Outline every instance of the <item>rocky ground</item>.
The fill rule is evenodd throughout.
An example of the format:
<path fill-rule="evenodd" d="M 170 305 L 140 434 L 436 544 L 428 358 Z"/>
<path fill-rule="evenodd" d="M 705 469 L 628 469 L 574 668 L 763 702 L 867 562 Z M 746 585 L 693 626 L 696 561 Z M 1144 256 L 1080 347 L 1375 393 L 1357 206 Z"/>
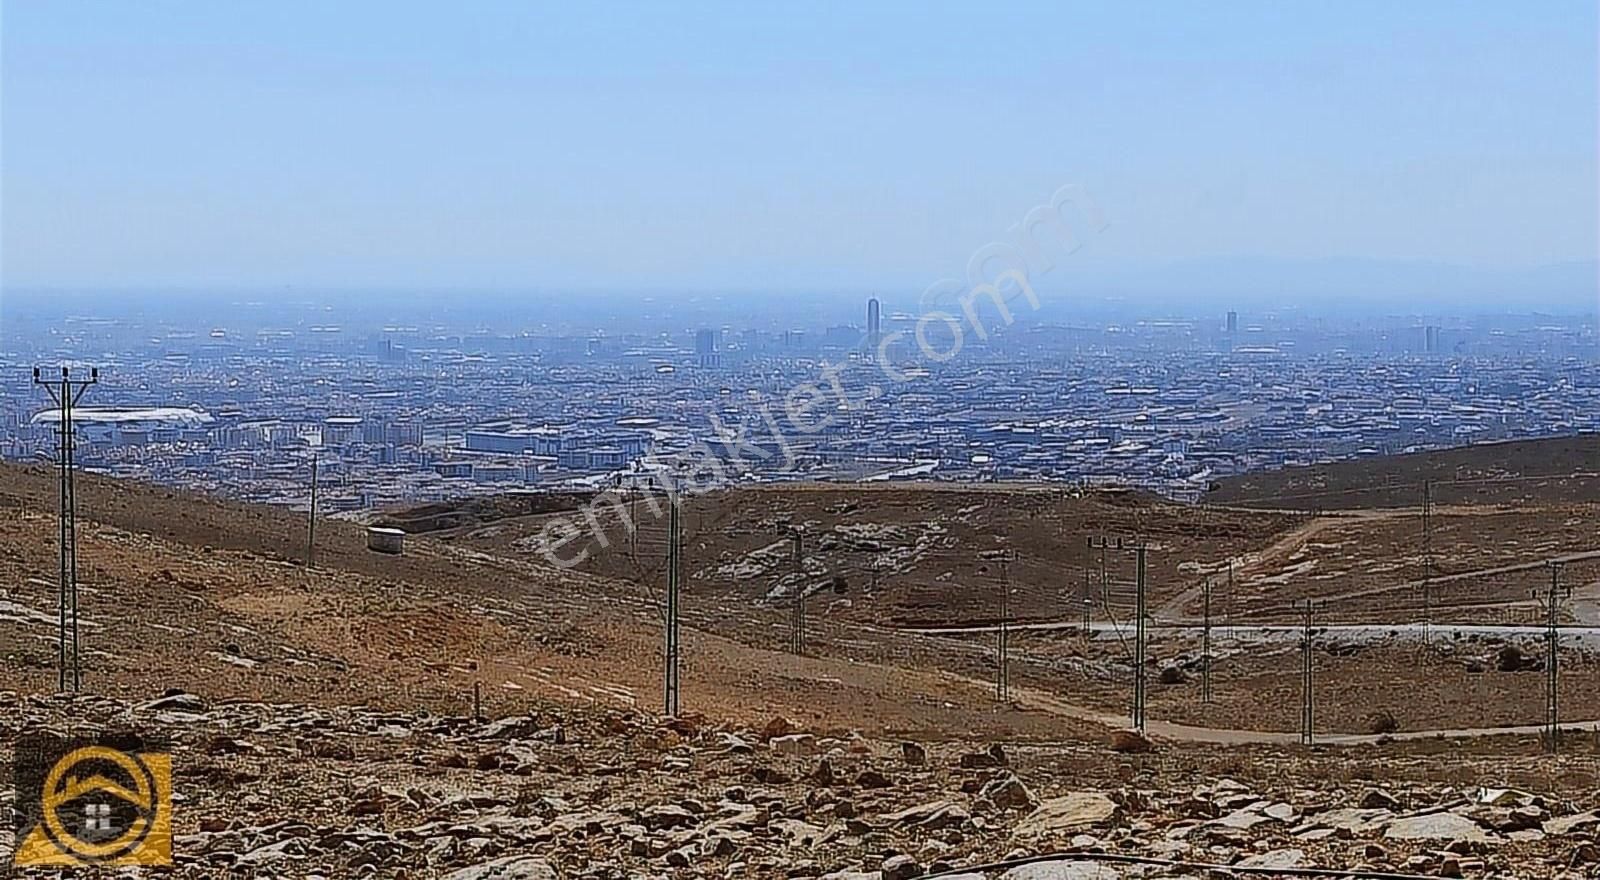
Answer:
<path fill-rule="evenodd" d="M 853 588 L 811 604 L 805 657 L 788 651 L 788 606 L 762 598 L 784 574 L 771 523 L 728 523 L 728 541 L 693 569 L 720 574 L 687 581 L 683 617 L 683 718 L 662 718 L 660 583 L 601 571 L 558 571 L 516 548 L 519 515 L 411 537 L 403 557 L 367 553 L 360 526 L 331 520 L 319 525 L 315 567 L 303 565 L 304 517 L 83 475 L 79 550 L 86 697 L 55 696 L 56 544 L 49 471 L 4 466 L 0 480 L 0 798 L 15 800 L 9 750 L 23 732 L 132 730 L 169 739 L 174 750 L 177 866 L 151 873 L 177 877 L 636 878 L 908 877 L 963 871 L 990 879 L 1282 876 L 1294 867 L 1362 870 L 1358 876 L 1600 877 L 1600 735 L 1571 733 L 1559 757 L 1501 728 L 1543 719 L 1543 677 L 1536 643 L 1509 665 L 1501 636 L 1438 637 L 1430 649 L 1396 635 L 1354 641 L 1331 633 L 1314 640 L 1320 732 L 1374 734 L 1338 747 L 1296 745 L 1299 699 L 1295 641 L 1218 639 L 1212 703 L 1198 699 L 1195 633 L 1178 627 L 1199 594 L 1175 582 L 1196 572 L 1214 539 L 1239 544 L 1241 578 L 1270 578 L 1345 519 L 1142 508 L 1139 498 L 1076 499 L 1001 489 L 874 490 L 856 502 L 835 487 L 742 497 L 732 509 L 774 518 L 777 498 L 820 526 L 806 560 L 844 552 Z M 994 584 L 993 524 L 1015 523 L 1020 538 L 1082 559 L 1081 531 L 1145 524 L 1168 546 L 1151 655 L 1150 749 L 1112 750 L 1112 726 L 1124 723 L 1132 671 L 1121 637 L 1050 629 L 1013 632 L 1008 699 L 995 699 L 991 598 L 967 587 Z M 1572 638 L 1562 658 L 1563 718 L 1599 720 L 1600 666 Z M 1006 573 L 1019 587 L 1016 609 L 1041 615 L 1064 600 L 1055 575 L 1019 563 Z M 947 608 L 969 633 L 892 626 L 870 607 L 881 598 L 907 621 Z M 1600 505 L 1559 512 L 1567 541 L 1587 545 Z M 859 563 L 882 552 L 907 563 L 899 580 Z M 1575 606 L 1597 574 L 1574 562 Z M 720 529 L 716 515 L 691 510 L 691 529 Z M 952 544 L 914 560 L 918 540 Z M 738 569 L 753 555 L 771 565 L 754 574 Z M 1438 729 L 1480 728 L 1441 739 Z"/>
<path fill-rule="evenodd" d="M 1275 876 L 1274 868 L 1327 867 L 1427 877 L 1600 877 L 1600 803 L 1595 756 L 1514 757 L 1526 744 L 1441 757 L 1430 745 L 1330 752 L 1162 745 L 1121 753 L 1102 741 L 1018 745 L 897 741 L 852 734 L 819 737 L 777 716 L 756 727 L 555 706 L 491 721 L 423 713 L 202 699 L 178 692 L 139 703 L 89 696 L 26 697 L 0 692 L 0 742 L 28 730 L 83 733 L 130 730 L 170 740 L 174 758 L 176 866 L 160 873 L 173 877 L 622 878 L 646 877 L 909 878 L 979 866 L 969 877 L 1084 878 Z M 1540 791 L 1485 782 L 1525 781 L 1545 773 L 1551 785 Z M 985 870 L 984 865 L 1063 853 L 1031 864 Z M 1473 779 L 1472 785 L 1438 779 L 1445 766 Z M 0 835 L 0 855 L 15 843 Z M 13 801 L 8 779 L 0 799 Z"/>

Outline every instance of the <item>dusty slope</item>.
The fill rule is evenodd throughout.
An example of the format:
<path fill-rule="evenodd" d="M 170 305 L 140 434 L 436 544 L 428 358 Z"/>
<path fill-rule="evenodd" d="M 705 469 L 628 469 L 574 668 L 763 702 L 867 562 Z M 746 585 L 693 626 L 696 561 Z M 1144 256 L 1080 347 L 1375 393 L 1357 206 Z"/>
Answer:
<path fill-rule="evenodd" d="M 1566 437 L 1490 443 L 1433 451 L 1251 473 L 1222 479 L 1206 499 L 1211 503 L 1276 508 L 1321 509 L 1325 510 L 1384 507 L 1420 506 L 1422 481 L 1432 481 L 1435 504 L 1508 504 L 1532 502 L 1594 502 L 1600 499 L 1600 433 Z"/>
<path fill-rule="evenodd" d="M 305 520 L 281 510 L 214 501 L 152 487 L 85 477 L 80 482 L 80 583 L 87 680 L 96 690 L 139 694 L 176 686 L 215 696 L 461 709 L 477 682 L 492 706 L 509 710 L 533 698 L 623 706 L 660 704 L 660 624 L 654 603 L 641 587 L 427 541 L 415 541 L 402 558 L 369 553 L 358 526 L 327 520 L 318 529 L 317 567 L 309 572 L 297 562 Z M 725 615 L 704 604 L 686 613 L 684 644 L 685 705 L 724 719 L 784 711 L 821 727 L 1058 734 L 1063 723 L 1042 714 L 994 708 L 979 686 L 920 665 L 896 666 L 886 661 L 912 650 L 878 644 L 798 661 L 785 653 L 780 615 Z M 55 684 L 56 523 L 49 506 L 51 476 L 46 470 L 6 468 L 0 513 L 0 658 L 27 690 L 43 692 Z M 981 673 L 982 654 L 956 651 L 949 667 Z M 828 635 L 818 633 L 817 650 L 826 650 Z"/>
<path fill-rule="evenodd" d="M 85 477 L 81 539 L 87 685 L 122 701 L 0 697 L 0 743 L 22 728 L 135 724 L 178 741 L 182 876 L 207 877 L 232 867 L 284 875 L 447 877 L 505 857 L 543 860 L 565 877 L 618 878 L 711 870 L 716 876 L 799 877 L 848 868 L 875 872 L 891 851 L 943 866 L 1066 846 L 1225 861 L 1268 852 L 1314 865 L 1376 865 L 1432 873 L 1529 877 L 1585 876 L 1600 859 L 1595 794 L 1600 774 L 1589 735 L 1571 736 L 1564 757 L 1538 758 L 1532 737 L 1409 741 L 1332 749 L 1162 741 L 1153 755 L 1110 756 L 1097 722 L 1123 709 L 1129 668 L 1115 639 L 1084 643 L 1070 633 L 1017 636 L 1013 701 L 1000 705 L 987 693 L 991 641 L 985 636 L 914 636 L 883 630 L 818 602 L 807 659 L 784 654 L 785 616 L 751 601 L 761 584 L 691 582 L 686 595 L 684 706 L 706 720 L 666 724 L 647 715 L 658 699 L 658 623 L 646 586 L 596 574 L 552 571 L 525 553 L 495 555 L 492 537 L 417 540 L 401 559 L 367 553 L 360 528 L 328 521 L 319 531 L 318 567 L 308 571 L 296 561 L 304 520 L 287 513 Z M 1467 674 L 1454 653 L 1419 659 L 1412 648 L 1378 646 L 1353 657 L 1318 648 L 1326 729 L 1351 729 L 1366 704 L 1399 709 L 1407 732 L 1439 719 L 1452 724 L 1535 722 L 1539 673 Z M 0 658 L 6 688 L 39 695 L 52 689 L 55 524 L 49 472 L 0 467 Z M 1153 720 L 1263 729 L 1290 730 L 1295 689 L 1277 651 L 1221 658 L 1216 704 L 1196 703 L 1193 677 L 1153 695 Z M 1247 561 L 1292 565 L 1318 532 L 1342 523 L 1263 514 L 1261 534 L 1236 535 Z M 836 488 L 804 496 L 755 493 L 733 509 L 754 518 L 791 505 L 823 534 L 862 523 Z M 1074 793 L 1109 811 L 1091 822 L 1024 840 L 1033 803 Z M 776 713 L 838 739 L 767 746 L 756 730 Z M 210 707 L 173 714 L 128 707 L 175 686 L 204 695 Z M 1592 663 L 1563 679 L 1574 715 L 1599 694 L 1600 670 Z M 1470 803 L 1474 786 L 1511 784 L 1540 793 L 1497 807 Z M 1444 841 L 1395 837 L 1444 823 L 1446 833 L 1484 836 L 1464 852 L 1440 853 Z M 465 720 L 475 682 L 491 719 L 533 711 L 534 719 L 486 729 Z M 1020 511 L 1012 521 L 1049 532 L 1052 511 L 1005 498 L 988 512 Z M 1397 797 L 1354 830 L 1334 831 L 1361 803 L 1383 801 L 1365 788 L 1391 786 Z M 963 766 L 964 757 L 1002 739 L 1011 767 Z M 876 512 L 911 520 L 946 498 L 978 503 L 958 492 Z M 898 738 L 934 741 L 927 766 L 905 761 Z M 893 812 L 933 801 L 955 805 L 934 822 Z M 1157 640 L 1152 655 L 1162 664 L 1194 645 Z M 1119 523 L 1115 503 L 1082 520 Z M 1207 535 L 1170 528 L 1171 543 Z"/>
<path fill-rule="evenodd" d="M 798 585 L 823 590 L 841 618 L 887 626 L 920 626 L 987 621 L 998 617 L 1001 579 L 1008 578 L 1012 589 L 1011 616 L 1022 621 L 1080 614 L 1087 579 L 1098 618 L 1106 615 L 1099 588 L 1101 552 L 1088 546 L 1089 537 L 1143 537 L 1150 548 L 1147 560 L 1152 605 L 1194 584 L 1204 571 L 1221 570 L 1230 558 L 1243 558 L 1301 522 L 1303 518 L 1266 512 L 1206 511 L 1127 493 L 1078 495 L 1060 489 L 1019 485 L 954 486 L 947 484 L 850 485 L 800 484 L 733 489 L 687 499 L 684 510 L 685 578 L 697 590 L 758 606 L 786 606 Z M 609 546 L 592 541 L 581 569 L 621 579 L 659 581 L 664 562 L 665 524 L 642 502 L 627 508 L 639 531 L 632 535 L 614 508 L 601 506 L 594 513 Z M 527 516 L 437 533 L 437 537 L 497 552 L 535 558 L 549 516 Z M 1112 602 L 1132 602 L 1133 553 L 1105 553 Z M 796 574 L 792 534 L 797 528 L 803 532 L 800 574 Z M 1011 554 L 1002 567 L 999 553 Z"/>

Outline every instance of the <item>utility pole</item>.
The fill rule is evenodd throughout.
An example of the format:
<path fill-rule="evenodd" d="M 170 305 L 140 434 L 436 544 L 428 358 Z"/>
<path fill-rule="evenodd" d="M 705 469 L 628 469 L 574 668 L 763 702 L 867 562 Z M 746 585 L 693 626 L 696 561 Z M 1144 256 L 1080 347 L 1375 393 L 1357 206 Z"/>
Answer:
<path fill-rule="evenodd" d="M 79 691 L 82 685 L 80 647 L 78 629 L 78 604 L 76 568 L 75 468 L 75 427 L 72 414 L 74 408 L 90 386 L 98 383 L 98 368 L 91 368 L 89 379 L 72 379 L 69 367 L 62 366 L 59 380 L 45 380 L 39 368 L 33 370 L 33 383 L 45 388 L 57 408 L 59 495 L 58 523 L 59 529 L 58 654 L 58 690 Z"/>
<path fill-rule="evenodd" d="M 1303 631 L 1301 648 L 1302 670 L 1302 698 L 1301 741 L 1302 745 L 1312 745 L 1314 741 L 1313 621 L 1315 612 L 1320 604 L 1314 600 L 1306 599 L 1295 603 L 1294 607 L 1303 613 Z"/>
<path fill-rule="evenodd" d="M 1424 569 L 1421 588 L 1423 608 L 1422 631 L 1422 641 L 1425 647 L 1431 644 L 1431 580 L 1434 566 L 1433 561 L 1431 536 L 1432 516 L 1432 503 L 1431 480 L 1424 480 L 1422 486 L 1422 507 L 1423 551 Z"/>
<path fill-rule="evenodd" d="M 1002 555 L 998 562 L 1000 575 L 999 618 L 996 693 L 997 700 L 1004 702 L 1009 698 L 1009 634 L 1010 617 L 1009 600 L 1010 588 L 1007 556 Z"/>
<path fill-rule="evenodd" d="M 1212 702 L 1211 669 L 1212 662 L 1211 641 L 1211 606 L 1213 577 L 1208 574 L 1203 583 L 1203 627 L 1202 650 L 1202 702 L 1207 703 Z"/>
<path fill-rule="evenodd" d="M 1101 587 L 1103 599 L 1108 596 L 1106 565 L 1106 551 L 1111 548 L 1120 550 L 1130 547 L 1135 551 L 1136 563 L 1136 587 L 1134 616 L 1135 644 L 1133 655 L 1133 704 L 1131 714 L 1132 727 L 1142 732 L 1145 728 L 1147 683 L 1146 652 L 1147 578 L 1147 546 L 1142 539 L 1136 539 L 1126 546 L 1122 538 L 1111 539 L 1104 536 L 1091 536 L 1088 540 L 1088 547 L 1101 550 Z"/>
<path fill-rule="evenodd" d="M 1091 547 L 1097 546 L 1100 551 L 1100 563 L 1099 582 L 1100 592 L 1103 602 L 1108 595 L 1107 552 L 1108 540 L 1102 535 L 1096 544 L 1096 538 L 1090 538 Z M 1121 549 L 1121 541 L 1119 537 L 1116 543 L 1117 548 Z"/>
<path fill-rule="evenodd" d="M 1227 576 L 1227 594 L 1225 599 L 1224 616 L 1225 624 L 1231 625 L 1231 616 L 1233 608 L 1234 586 L 1234 562 L 1231 557 L 1228 561 Z"/>
<path fill-rule="evenodd" d="M 795 590 L 791 608 L 791 652 L 797 655 L 804 656 L 806 648 L 805 643 L 806 615 L 806 592 L 803 559 L 803 534 L 797 527 L 792 533 L 792 569 L 795 575 Z"/>
<path fill-rule="evenodd" d="M 1559 711 L 1559 641 L 1560 612 L 1564 598 L 1570 595 L 1571 587 L 1561 587 L 1560 574 L 1562 563 L 1552 560 L 1547 563 L 1551 576 L 1547 595 L 1540 600 L 1546 607 L 1547 622 L 1546 629 L 1547 656 L 1546 661 L 1546 713 L 1544 743 L 1546 750 L 1553 753 L 1559 750 L 1560 740 Z"/>
<path fill-rule="evenodd" d="M 1142 539 L 1135 545 L 1136 559 L 1136 615 L 1135 690 L 1132 720 L 1134 729 L 1143 732 L 1145 728 L 1147 681 L 1146 654 L 1146 601 L 1147 589 L 1146 566 L 1146 545 Z"/>
<path fill-rule="evenodd" d="M 318 455 L 314 454 L 311 463 L 310 488 L 310 498 L 308 520 L 306 562 L 308 568 L 314 567 L 315 529 L 318 506 L 317 496 L 318 486 Z"/>
<path fill-rule="evenodd" d="M 664 667 L 664 714 L 675 718 L 679 713 L 680 684 L 679 679 L 679 604 L 682 542 L 680 501 L 675 494 L 670 505 L 668 547 L 668 579 L 666 608 Z"/>
<path fill-rule="evenodd" d="M 1084 582 L 1082 598 L 1082 630 L 1084 639 L 1086 643 L 1091 637 L 1092 589 L 1090 571 L 1086 568 L 1084 572 Z"/>

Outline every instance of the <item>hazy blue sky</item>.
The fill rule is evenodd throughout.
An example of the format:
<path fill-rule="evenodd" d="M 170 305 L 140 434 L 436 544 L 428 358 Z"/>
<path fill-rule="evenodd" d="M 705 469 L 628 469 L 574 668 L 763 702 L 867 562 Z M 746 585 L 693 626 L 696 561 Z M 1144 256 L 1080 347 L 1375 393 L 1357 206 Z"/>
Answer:
<path fill-rule="evenodd" d="M 1596 6 L 1595 2 L 1334 2 L 953 4 L 406 3 L 25 1 L 3 3 L 3 278 L 7 285 L 585 286 L 741 288 L 917 286 L 960 271 L 969 255 L 1066 182 L 1088 187 L 1112 224 L 1072 259 L 1087 272 L 1138 272 L 1172 264 L 1227 265 L 1232 259 L 1426 261 L 1502 273 L 1596 257 Z"/>

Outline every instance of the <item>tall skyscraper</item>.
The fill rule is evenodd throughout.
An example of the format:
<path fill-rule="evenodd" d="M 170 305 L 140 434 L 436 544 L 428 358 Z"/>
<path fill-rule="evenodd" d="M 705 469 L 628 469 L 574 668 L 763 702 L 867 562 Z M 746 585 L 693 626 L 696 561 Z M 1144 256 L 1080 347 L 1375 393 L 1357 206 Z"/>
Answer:
<path fill-rule="evenodd" d="M 1227 311 L 1226 322 L 1227 333 L 1231 336 L 1237 335 L 1238 329 L 1238 315 L 1236 311 Z"/>
<path fill-rule="evenodd" d="M 867 345 L 866 358 L 871 359 L 876 358 L 881 338 L 881 324 L 880 303 L 878 298 L 869 298 L 867 305 Z"/>
<path fill-rule="evenodd" d="M 697 331 L 695 337 L 695 351 L 699 366 L 703 368 L 709 368 L 718 366 L 719 357 L 717 351 L 715 330 L 704 328 Z"/>

